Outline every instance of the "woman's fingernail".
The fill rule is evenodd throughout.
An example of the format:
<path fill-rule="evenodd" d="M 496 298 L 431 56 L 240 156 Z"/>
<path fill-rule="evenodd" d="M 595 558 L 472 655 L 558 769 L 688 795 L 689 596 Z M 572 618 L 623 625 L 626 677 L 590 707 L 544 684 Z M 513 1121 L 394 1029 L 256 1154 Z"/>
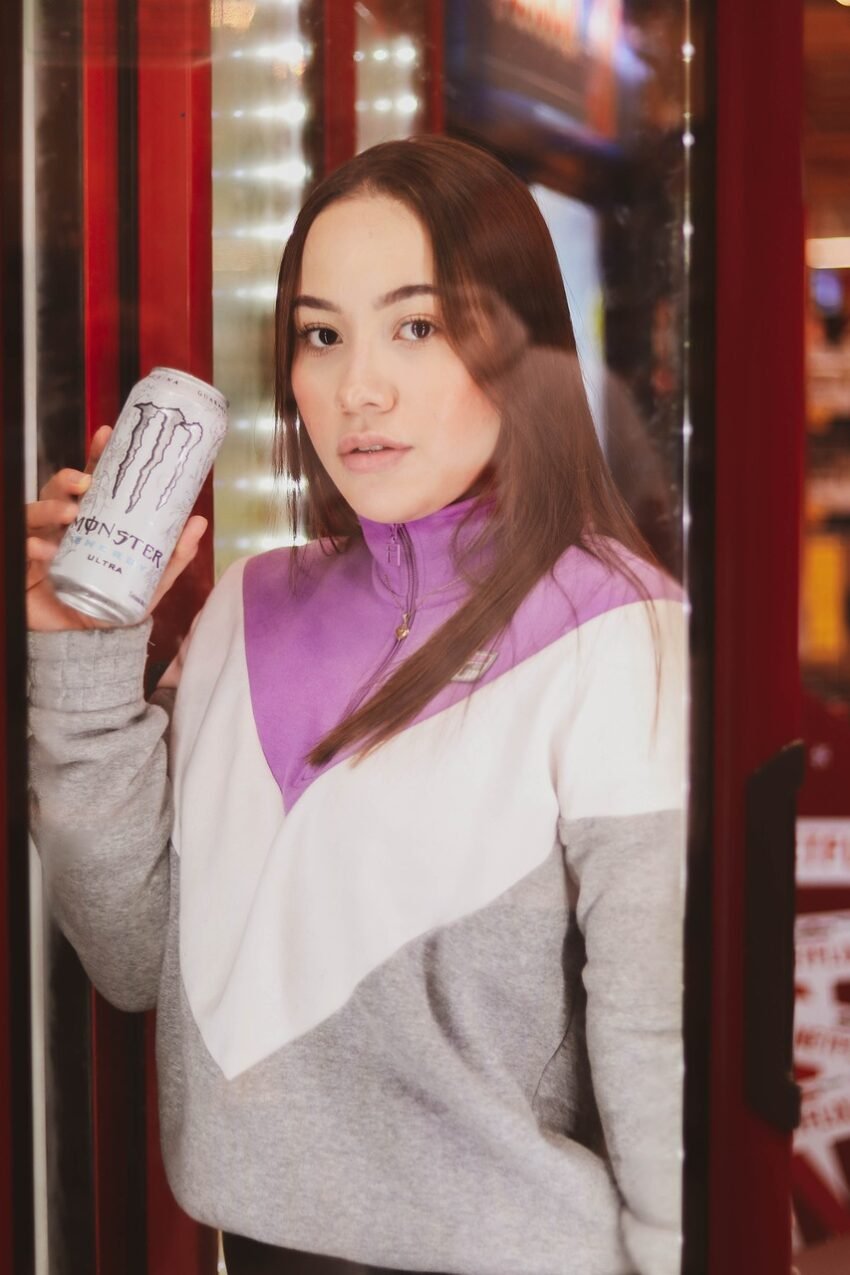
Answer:
<path fill-rule="evenodd" d="M 91 476 L 87 474 L 83 474 L 74 480 L 74 487 L 79 490 L 84 490 L 91 484 Z"/>

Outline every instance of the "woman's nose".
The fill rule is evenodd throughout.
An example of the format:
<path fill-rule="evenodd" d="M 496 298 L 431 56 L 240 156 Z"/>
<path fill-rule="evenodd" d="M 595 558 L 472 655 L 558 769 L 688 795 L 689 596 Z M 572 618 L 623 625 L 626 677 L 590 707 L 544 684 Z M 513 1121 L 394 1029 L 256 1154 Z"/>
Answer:
<path fill-rule="evenodd" d="M 395 402 L 395 392 L 390 382 L 375 363 L 368 359 L 361 357 L 350 361 L 342 373 L 337 392 L 338 403 L 344 413 L 359 413 L 365 408 L 371 408 L 378 411 L 387 411 Z"/>

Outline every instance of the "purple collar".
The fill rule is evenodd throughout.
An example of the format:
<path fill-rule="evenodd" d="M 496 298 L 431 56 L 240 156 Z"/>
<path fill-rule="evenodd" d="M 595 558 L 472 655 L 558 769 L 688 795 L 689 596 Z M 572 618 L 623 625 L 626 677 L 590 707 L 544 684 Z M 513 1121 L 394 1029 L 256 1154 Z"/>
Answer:
<path fill-rule="evenodd" d="M 257 555 L 246 563 L 243 581 L 245 651 L 252 707 L 263 752 L 289 811 L 320 774 L 357 750 L 353 745 L 321 768 L 305 762 L 312 747 L 405 658 L 424 644 L 456 610 L 469 587 L 455 567 L 451 550 L 454 533 L 476 501 L 472 498 L 405 524 L 382 524 L 362 519 L 363 540 L 343 555 L 327 554 L 317 542 L 307 547 L 308 565 L 297 592 L 290 589 L 288 548 Z M 446 685 L 415 719 L 420 722 L 467 697 L 471 691 L 493 681 L 588 620 L 639 599 L 631 582 L 574 545 L 563 554 L 552 577 L 543 577 L 526 596 L 503 635 L 488 645 L 484 655 L 497 654 L 475 681 L 459 678 Z M 676 586 L 661 573 L 623 551 L 623 557 L 641 577 L 653 598 L 678 596 Z M 489 512 L 485 506 L 461 527 L 460 543 L 478 533 Z M 486 562 L 486 551 L 472 565 L 474 570 Z"/>
<path fill-rule="evenodd" d="M 365 543 L 372 558 L 372 578 L 377 592 L 404 613 L 461 599 L 470 587 L 456 565 L 453 547 L 456 532 L 458 546 L 464 548 L 480 533 L 492 508 L 492 500 L 480 507 L 477 496 L 444 507 L 422 518 L 403 523 L 381 523 L 363 517 L 359 519 Z M 487 558 L 486 549 L 471 556 L 470 565 L 474 571 L 484 565 Z"/>

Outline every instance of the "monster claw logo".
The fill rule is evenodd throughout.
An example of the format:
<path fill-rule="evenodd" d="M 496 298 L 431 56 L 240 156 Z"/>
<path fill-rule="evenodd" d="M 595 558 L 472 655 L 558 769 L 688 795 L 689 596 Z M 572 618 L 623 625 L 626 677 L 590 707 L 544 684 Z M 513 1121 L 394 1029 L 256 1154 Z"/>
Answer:
<path fill-rule="evenodd" d="M 125 512 L 130 513 L 141 499 L 152 473 L 165 461 L 167 451 L 175 441 L 179 448 L 172 476 L 160 496 L 156 508 L 160 509 L 168 502 L 184 471 L 190 455 L 202 438 L 202 428 L 198 422 L 188 422 L 178 408 L 162 408 L 150 401 L 133 404 L 138 414 L 125 454 L 118 467 L 111 495 L 116 498 L 120 487 L 133 468 L 141 452 L 143 443 L 152 432 L 157 431 L 153 447 L 148 459 L 141 464 Z"/>

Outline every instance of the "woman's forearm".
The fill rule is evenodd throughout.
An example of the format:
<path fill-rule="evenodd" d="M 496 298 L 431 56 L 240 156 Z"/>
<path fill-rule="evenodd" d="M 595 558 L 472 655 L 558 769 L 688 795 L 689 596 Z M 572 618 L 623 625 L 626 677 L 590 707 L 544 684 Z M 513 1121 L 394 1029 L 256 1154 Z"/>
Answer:
<path fill-rule="evenodd" d="M 169 881 L 168 847 L 173 815 L 165 739 L 169 721 L 168 706 L 174 692 L 157 692 L 155 704 L 143 700 L 142 681 L 150 622 L 129 629 L 30 635 L 30 774 L 32 835 L 44 867 L 46 888 L 52 911 L 97 988 L 109 1001 L 126 1010 L 142 1010 L 155 1004 L 168 913 Z"/>

